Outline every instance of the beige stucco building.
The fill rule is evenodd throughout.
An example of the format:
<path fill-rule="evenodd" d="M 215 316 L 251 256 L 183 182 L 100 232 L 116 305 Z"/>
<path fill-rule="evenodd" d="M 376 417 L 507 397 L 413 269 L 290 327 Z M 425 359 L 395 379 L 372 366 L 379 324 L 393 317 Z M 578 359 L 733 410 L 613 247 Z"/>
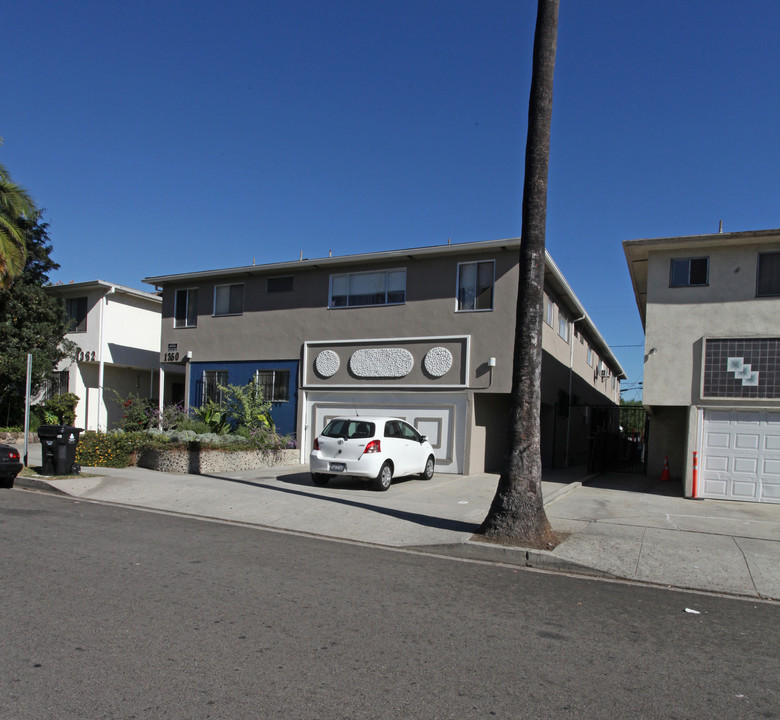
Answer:
<path fill-rule="evenodd" d="M 437 455 L 437 472 L 471 473 L 498 469 L 503 453 L 510 388 L 518 277 L 519 239 L 428 247 L 151 277 L 144 280 L 163 291 L 161 362 L 185 367 L 187 402 L 196 407 L 207 397 L 218 398 L 218 385 L 259 382 L 273 403 L 272 415 L 280 432 L 296 434 L 304 463 L 313 439 L 331 416 L 355 412 L 396 415 L 407 419 L 431 439 Z M 586 407 L 618 404 L 623 370 L 552 259 L 546 258 L 545 322 L 543 331 L 542 402 L 543 460 L 547 466 L 587 462 L 590 427 Z"/>
<path fill-rule="evenodd" d="M 720 498 L 780 503 L 780 229 L 683 237 L 624 241 L 624 249 L 646 338 L 643 402 L 651 413 L 648 474 L 660 477 L 666 457 L 672 476 L 683 477 L 685 496 Z M 694 488 L 694 452 L 697 463 Z"/>

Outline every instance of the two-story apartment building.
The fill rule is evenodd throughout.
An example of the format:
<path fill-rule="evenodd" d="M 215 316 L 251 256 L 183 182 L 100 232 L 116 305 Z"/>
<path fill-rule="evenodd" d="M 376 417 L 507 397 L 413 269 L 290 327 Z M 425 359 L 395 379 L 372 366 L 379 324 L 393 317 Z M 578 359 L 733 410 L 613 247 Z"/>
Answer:
<path fill-rule="evenodd" d="M 771 502 L 780 502 L 780 229 L 683 237 L 624 241 L 624 249 L 646 338 L 643 402 L 651 413 L 648 473 L 660 477 L 664 460 L 668 457 L 672 476 L 683 477 L 685 496 Z M 694 452 L 697 465 L 694 475 Z"/>
<path fill-rule="evenodd" d="M 105 430 L 114 428 L 122 417 L 123 409 L 116 399 L 115 392 L 124 398 L 131 394 L 156 400 L 159 396 L 160 376 L 160 335 L 162 299 L 158 295 L 99 280 L 50 286 L 47 291 L 64 299 L 72 330 L 65 336 L 79 347 L 77 357 L 64 359 L 57 368 L 55 393 L 73 392 L 80 398 L 76 411 L 76 426 L 89 430 Z M 165 402 L 183 398 L 184 386 L 182 368 L 172 368 L 179 371 L 168 374 Z"/>
<path fill-rule="evenodd" d="M 470 473 L 497 469 L 503 456 L 511 377 L 518 277 L 519 239 L 513 239 L 331 257 L 145 278 L 163 291 L 162 362 L 184 364 L 188 402 L 197 407 L 207 398 L 219 399 L 219 385 L 259 382 L 273 405 L 272 414 L 279 432 L 296 434 L 304 463 L 314 438 L 332 416 L 357 413 L 395 415 L 407 419 L 431 440 L 436 452 L 438 472 Z M 553 261 L 547 257 L 542 392 L 543 459 L 547 466 L 586 461 L 588 446 L 587 412 L 569 413 L 570 406 L 617 404 L 623 370 Z"/>

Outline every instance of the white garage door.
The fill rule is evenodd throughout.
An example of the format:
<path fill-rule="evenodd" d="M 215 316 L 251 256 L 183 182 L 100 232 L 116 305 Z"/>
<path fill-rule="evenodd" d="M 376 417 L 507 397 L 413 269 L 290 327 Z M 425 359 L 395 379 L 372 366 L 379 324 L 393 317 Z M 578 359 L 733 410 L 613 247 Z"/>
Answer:
<path fill-rule="evenodd" d="M 704 410 L 701 474 L 701 497 L 761 502 L 780 503 L 780 412 L 762 411 L 728 411 Z"/>
<path fill-rule="evenodd" d="M 305 439 L 302 445 L 302 462 L 308 462 L 308 455 L 314 438 L 333 417 L 358 414 L 400 417 L 416 427 L 420 433 L 427 436 L 433 447 L 436 460 L 436 472 L 451 473 L 462 473 L 464 464 L 466 405 L 465 393 L 425 393 L 331 392 L 310 391 L 305 394 Z"/>

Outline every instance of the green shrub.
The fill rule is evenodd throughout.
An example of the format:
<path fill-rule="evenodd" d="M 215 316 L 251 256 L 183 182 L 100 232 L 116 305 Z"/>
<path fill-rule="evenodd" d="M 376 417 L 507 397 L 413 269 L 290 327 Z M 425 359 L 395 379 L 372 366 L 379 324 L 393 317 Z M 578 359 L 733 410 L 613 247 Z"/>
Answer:
<path fill-rule="evenodd" d="M 76 449 L 76 462 L 82 466 L 95 467 L 126 467 L 134 463 L 137 451 L 143 445 L 151 443 L 151 438 L 144 433 L 102 432 L 87 431 L 81 434 L 79 443 Z"/>
<path fill-rule="evenodd" d="M 55 396 L 47 400 L 41 405 L 44 416 L 44 423 L 52 425 L 56 424 L 72 426 L 75 422 L 76 416 L 75 410 L 80 398 L 76 395 L 72 393 L 67 393 Z"/>

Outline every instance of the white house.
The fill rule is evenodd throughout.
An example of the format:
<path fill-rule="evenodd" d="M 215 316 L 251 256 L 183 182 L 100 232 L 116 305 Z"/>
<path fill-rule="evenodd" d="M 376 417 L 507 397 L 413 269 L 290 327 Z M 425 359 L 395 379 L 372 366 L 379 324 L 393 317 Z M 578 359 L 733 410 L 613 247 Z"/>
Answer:
<path fill-rule="evenodd" d="M 76 357 L 63 360 L 57 368 L 56 392 L 72 392 L 80 398 L 76 411 L 76 426 L 89 430 L 109 430 L 122 418 L 123 410 L 116 396 L 126 397 L 131 394 L 156 401 L 159 397 L 161 316 L 162 301 L 159 295 L 99 280 L 48 287 L 49 292 L 63 298 L 72 326 L 66 337 L 79 347 Z M 183 377 L 168 372 L 164 391 L 166 403 L 183 398 Z"/>

